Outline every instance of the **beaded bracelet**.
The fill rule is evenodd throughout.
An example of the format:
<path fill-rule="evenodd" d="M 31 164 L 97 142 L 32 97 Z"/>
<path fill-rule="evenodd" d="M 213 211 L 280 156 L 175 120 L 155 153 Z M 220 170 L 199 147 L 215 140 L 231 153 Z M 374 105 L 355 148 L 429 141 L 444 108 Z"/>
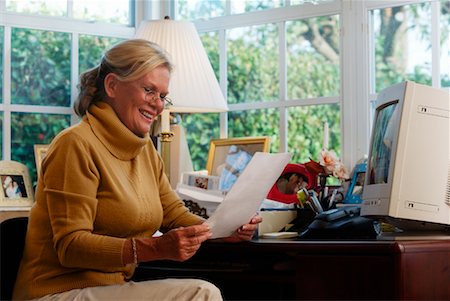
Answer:
<path fill-rule="evenodd" d="M 132 249 L 134 258 L 134 262 L 137 267 L 138 264 L 138 260 L 137 253 L 136 242 L 134 238 L 131 238 L 132 245 Z"/>

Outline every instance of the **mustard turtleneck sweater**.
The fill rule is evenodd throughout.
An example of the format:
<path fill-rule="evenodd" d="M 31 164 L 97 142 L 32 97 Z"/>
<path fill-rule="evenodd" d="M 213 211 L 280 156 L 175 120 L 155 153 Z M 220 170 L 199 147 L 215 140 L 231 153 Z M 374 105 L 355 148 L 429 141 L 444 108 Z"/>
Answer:
<path fill-rule="evenodd" d="M 130 237 L 150 237 L 157 230 L 164 231 L 175 227 L 199 224 L 201 218 L 188 212 L 179 198 L 171 188 L 163 169 L 163 164 L 149 137 L 140 138 L 132 133 L 119 119 L 111 107 L 103 101 L 92 106 L 80 123 L 61 132 L 52 142 L 42 165 L 37 188 L 35 203 L 31 210 L 24 252 L 14 291 L 14 299 L 29 299 L 79 288 L 123 283 L 131 277 L 135 266 L 122 264 L 122 252 L 125 241 Z"/>

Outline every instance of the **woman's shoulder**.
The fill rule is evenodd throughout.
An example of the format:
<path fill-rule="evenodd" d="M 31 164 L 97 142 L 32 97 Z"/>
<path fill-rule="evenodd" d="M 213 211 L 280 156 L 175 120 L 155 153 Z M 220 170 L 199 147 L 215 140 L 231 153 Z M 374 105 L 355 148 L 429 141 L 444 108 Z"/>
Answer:
<path fill-rule="evenodd" d="M 52 144 L 63 145 L 68 146 L 72 146 L 75 144 L 84 144 L 91 139 L 92 132 L 89 126 L 85 122 L 81 122 L 77 124 L 63 130 L 59 133 L 55 137 L 52 142 Z"/>

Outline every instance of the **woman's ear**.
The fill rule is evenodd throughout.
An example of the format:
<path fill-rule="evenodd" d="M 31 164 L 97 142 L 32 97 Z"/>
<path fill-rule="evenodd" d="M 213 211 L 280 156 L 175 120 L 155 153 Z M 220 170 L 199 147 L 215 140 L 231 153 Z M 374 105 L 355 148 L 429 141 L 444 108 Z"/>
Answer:
<path fill-rule="evenodd" d="M 104 85 L 105 91 L 107 96 L 111 98 L 115 97 L 117 85 L 118 83 L 117 77 L 112 73 L 110 73 L 105 77 L 104 81 Z"/>

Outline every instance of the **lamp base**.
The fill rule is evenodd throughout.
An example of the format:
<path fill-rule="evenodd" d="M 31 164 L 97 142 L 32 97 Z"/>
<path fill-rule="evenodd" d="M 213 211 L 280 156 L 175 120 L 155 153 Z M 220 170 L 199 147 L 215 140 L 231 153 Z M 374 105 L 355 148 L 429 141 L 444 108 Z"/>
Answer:
<path fill-rule="evenodd" d="M 161 132 L 159 135 L 161 143 L 161 156 L 164 163 L 164 170 L 166 174 L 170 181 L 170 144 L 174 135 L 174 133 L 170 132 Z"/>

